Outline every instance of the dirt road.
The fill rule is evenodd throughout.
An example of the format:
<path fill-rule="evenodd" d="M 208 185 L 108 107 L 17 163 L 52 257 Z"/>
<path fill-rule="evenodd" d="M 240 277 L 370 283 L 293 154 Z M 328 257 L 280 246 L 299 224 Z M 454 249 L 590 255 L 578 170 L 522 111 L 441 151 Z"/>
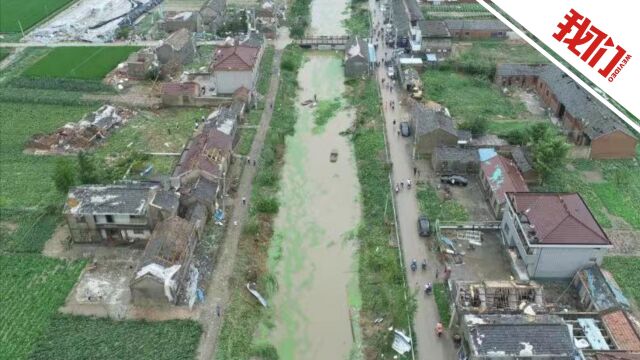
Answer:
<path fill-rule="evenodd" d="M 419 262 L 426 258 L 428 263 L 428 269 L 425 273 L 419 270 L 413 274 L 406 263 L 407 279 L 410 293 L 417 292 L 417 310 L 414 317 L 414 324 L 417 354 L 419 359 L 454 359 L 455 353 L 451 341 L 447 335 L 441 338 L 436 337 L 434 330 L 439 318 L 433 295 L 425 296 L 423 292 L 424 286 L 427 282 L 435 282 L 435 268 L 437 261 L 434 254 L 427 249 L 425 239 L 418 236 L 417 229 L 417 221 L 419 214 L 419 207 L 414 187 L 407 191 L 406 184 L 404 189 L 395 196 L 400 237 L 402 249 L 407 262 L 414 258 Z M 397 85 L 390 91 L 388 86 L 390 81 L 386 74 L 385 67 L 381 65 L 377 71 L 382 97 L 386 125 L 385 130 L 391 160 L 393 164 L 392 178 L 394 184 L 406 181 L 411 178 L 414 185 L 416 180 L 413 173 L 414 164 L 412 156 L 411 138 L 401 137 L 398 132 L 400 122 L 408 120 L 409 116 L 407 109 L 400 105 L 401 97 L 397 95 L 401 88 Z M 382 23 L 383 17 L 375 2 L 370 0 L 370 9 L 375 23 Z M 391 53 L 392 49 L 388 49 L 379 39 L 378 58 L 382 63 L 385 52 Z M 394 101 L 396 105 L 393 111 L 389 105 L 390 101 Z M 385 85 L 381 84 L 381 79 L 385 79 Z M 392 124 L 396 119 L 396 125 Z"/>

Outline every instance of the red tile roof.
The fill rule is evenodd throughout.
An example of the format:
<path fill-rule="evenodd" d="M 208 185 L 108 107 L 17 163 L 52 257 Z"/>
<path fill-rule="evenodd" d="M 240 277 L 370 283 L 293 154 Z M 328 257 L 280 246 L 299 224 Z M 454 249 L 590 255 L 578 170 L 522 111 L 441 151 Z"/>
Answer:
<path fill-rule="evenodd" d="M 525 181 L 514 162 L 502 156 L 497 155 L 481 163 L 481 168 L 485 178 L 491 189 L 495 194 L 495 198 L 501 203 L 506 202 L 506 192 L 524 192 L 529 191 Z"/>
<path fill-rule="evenodd" d="M 163 83 L 161 91 L 163 95 L 198 95 L 199 86 L 196 82 L 186 82 L 184 83 Z"/>
<path fill-rule="evenodd" d="M 534 227 L 540 244 L 561 245 L 611 245 L 610 241 L 593 216 L 582 198 L 576 193 L 514 193 L 509 195 L 516 213 L 525 214 L 529 221 Z"/>
<path fill-rule="evenodd" d="M 602 315 L 602 319 L 610 335 L 611 335 L 619 350 L 636 351 L 640 351 L 640 338 L 635 327 L 625 312 L 621 310 L 619 310 Z"/>
<path fill-rule="evenodd" d="M 214 64 L 212 66 L 214 71 L 217 70 L 251 70 L 254 66 L 257 60 L 258 54 L 260 50 L 259 48 L 242 45 L 235 45 L 237 46 L 223 47 L 218 49 L 215 54 Z"/>

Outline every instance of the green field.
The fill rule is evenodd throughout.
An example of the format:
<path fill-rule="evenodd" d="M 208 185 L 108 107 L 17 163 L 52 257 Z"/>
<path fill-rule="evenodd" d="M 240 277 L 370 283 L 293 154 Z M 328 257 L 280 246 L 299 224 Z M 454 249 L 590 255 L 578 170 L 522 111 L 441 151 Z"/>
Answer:
<path fill-rule="evenodd" d="M 43 337 L 37 342 L 33 351 L 28 358 L 32 360 L 70 360 L 93 359 L 110 360 L 127 359 L 131 360 L 144 359 L 165 360 L 194 359 L 200 337 L 201 329 L 200 325 L 193 321 L 183 320 L 156 322 L 132 321 L 117 321 L 87 317 L 75 316 L 55 315 L 52 320 Z"/>
<path fill-rule="evenodd" d="M 127 58 L 129 54 L 137 49 L 137 47 L 122 46 L 124 47 L 64 47 L 56 48 L 25 71 L 23 75 L 28 77 L 45 78 L 63 78 L 93 80 L 99 80 L 116 67 L 121 62 Z"/>
<path fill-rule="evenodd" d="M 625 294 L 628 297 L 636 303 L 636 305 L 640 304 L 640 258 L 634 257 L 610 256 L 604 258 L 603 267 L 607 270 L 611 272 L 614 278 Z"/>
<path fill-rule="evenodd" d="M 68 262 L 46 258 L 39 255 L 13 255 L 0 255 L 0 268 L 2 272 L 0 279 L 0 287 L 2 291 L 0 298 L 0 350 L 0 358 L 13 360 L 26 359 L 36 341 L 44 332 L 49 323 L 51 317 L 63 303 L 78 277 L 83 266 L 84 262 Z"/>
<path fill-rule="evenodd" d="M 0 7 L 0 33 L 20 33 L 20 23 L 24 31 L 25 31 L 52 13 L 64 6 L 72 0 L 2 0 Z"/>

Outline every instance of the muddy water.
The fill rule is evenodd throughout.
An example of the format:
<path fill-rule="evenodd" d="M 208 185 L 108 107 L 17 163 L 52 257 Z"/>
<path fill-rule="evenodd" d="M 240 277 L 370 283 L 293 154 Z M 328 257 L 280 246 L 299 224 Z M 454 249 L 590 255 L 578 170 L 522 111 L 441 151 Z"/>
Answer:
<path fill-rule="evenodd" d="M 313 0 L 311 6 L 311 24 L 308 33 L 313 36 L 333 36 L 346 35 L 346 31 L 343 26 L 343 21 L 348 17 L 346 0 Z"/>
<path fill-rule="evenodd" d="M 359 301 L 354 243 L 350 238 L 360 219 L 359 187 L 351 144 L 348 139 L 338 134 L 350 126 L 354 118 L 354 112 L 343 108 L 320 130 L 314 123 L 313 109 L 299 105 L 299 114 L 294 135 L 287 142 L 281 189 L 279 193 L 280 209 L 275 222 L 275 233 L 270 254 L 270 266 L 278 281 L 278 289 L 273 299 L 275 327 L 269 337 L 278 350 L 281 359 L 347 359 L 354 345 L 350 313 L 357 313 Z M 309 59 L 300 71 L 298 80 L 301 87 L 297 103 L 317 96 L 318 101 L 334 99 L 344 91 L 343 74 L 340 58 L 332 54 L 308 53 Z M 339 154 L 337 162 L 331 163 L 328 158 L 334 148 Z"/>

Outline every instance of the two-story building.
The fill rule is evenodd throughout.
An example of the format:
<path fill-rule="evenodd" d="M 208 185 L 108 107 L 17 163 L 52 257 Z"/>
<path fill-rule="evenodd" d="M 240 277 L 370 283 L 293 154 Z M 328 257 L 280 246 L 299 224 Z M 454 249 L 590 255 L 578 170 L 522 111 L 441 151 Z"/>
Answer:
<path fill-rule="evenodd" d="M 146 243 L 158 220 L 176 214 L 177 208 L 178 194 L 162 190 L 160 184 L 155 182 L 131 182 L 108 185 L 83 185 L 72 188 L 68 195 L 63 212 L 66 221 L 69 227 L 71 240 L 77 243 L 100 242 L 105 241 L 130 243 L 139 242 Z"/>
<path fill-rule="evenodd" d="M 511 192 L 506 195 L 506 204 L 501 225 L 502 238 L 509 251 L 517 277 L 546 278 L 571 278 L 578 271 L 588 265 L 601 263 L 603 257 L 612 246 L 611 242 L 596 220 L 580 195 L 576 193 L 553 193 Z"/>

